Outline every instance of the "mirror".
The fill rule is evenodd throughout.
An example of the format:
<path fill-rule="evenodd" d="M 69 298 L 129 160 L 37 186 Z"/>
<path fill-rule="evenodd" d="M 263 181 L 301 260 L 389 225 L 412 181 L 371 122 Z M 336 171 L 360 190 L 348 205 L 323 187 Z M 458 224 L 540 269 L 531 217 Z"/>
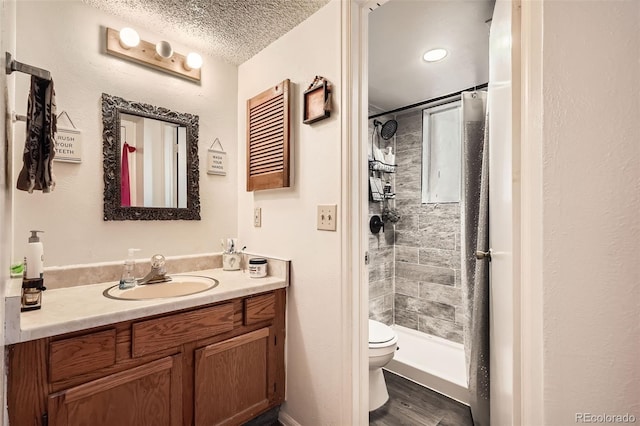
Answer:
<path fill-rule="evenodd" d="M 104 190 L 104 220 L 200 220 L 198 150 L 198 135 L 199 119 L 196 115 L 174 112 L 164 108 L 128 100 L 102 93 Z"/>

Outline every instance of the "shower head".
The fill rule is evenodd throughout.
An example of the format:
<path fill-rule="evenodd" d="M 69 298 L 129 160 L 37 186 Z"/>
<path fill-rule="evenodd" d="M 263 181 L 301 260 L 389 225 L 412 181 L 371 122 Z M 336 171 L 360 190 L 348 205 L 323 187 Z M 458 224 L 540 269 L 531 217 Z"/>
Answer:
<path fill-rule="evenodd" d="M 380 136 L 385 140 L 389 140 L 396 133 L 398 124 L 396 120 L 391 119 L 387 121 L 383 124 L 379 121 L 375 119 L 373 123 L 375 127 L 381 126 L 380 132 Z"/>

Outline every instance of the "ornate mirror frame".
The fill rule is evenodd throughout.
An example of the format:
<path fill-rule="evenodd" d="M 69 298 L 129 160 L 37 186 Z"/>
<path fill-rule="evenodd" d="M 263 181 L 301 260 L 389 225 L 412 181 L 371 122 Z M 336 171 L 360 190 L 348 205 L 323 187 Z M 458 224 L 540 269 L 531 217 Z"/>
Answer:
<path fill-rule="evenodd" d="M 122 98 L 102 93 L 103 146 L 104 194 L 104 220 L 200 220 L 199 179 L 198 142 L 199 116 L 190 114 L 175 112 L 164 108 L 138 102 L 128 101 Z M 120 130 L 121 122 L 120 113 L 131 114 L 177 124 L 186 128 L 187 147 L 187 208 L 136 207 L 122 207 L 121 202 L 121 176 L 120 172 L 121 152 Z"/>

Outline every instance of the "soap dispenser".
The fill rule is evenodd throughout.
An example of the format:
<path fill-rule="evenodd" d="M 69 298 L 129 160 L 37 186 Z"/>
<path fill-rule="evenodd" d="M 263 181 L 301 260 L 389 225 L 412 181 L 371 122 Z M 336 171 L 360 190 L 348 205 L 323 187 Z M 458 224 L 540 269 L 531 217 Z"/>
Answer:
<path fill-rule="evenodd" d="M 42 291 L 46 290 L 43 277 L 44 262 L 43 245 L 37 234 L 42 231 L 32 230 L 25 258 L 25 267 L 22 285 L 21 304 L 21 311 L 28 311 L 40 309 L 42 302 Z"/>
<path fill-rule="evenodd" d="M 25 258 L 26 267 L 25 278 L 30 279 L 36 279 L 43 278 L 44 261 L 43 244 L 40 240 L 38 233 L 42 233 L 45 231 L 31 230 L 31 235 L 28 241 L 27 252 Z"/>
<path fill-rule="evenodd" d="M 141 250 L 139 249 L 130 248 L 128 251 L 128 257 L 125 261 L 122 275 L 119 284 L 119 289 L 123 290 L 130 288 L 135 287 L 136 283 L 135 274 L 135 262 L 134 253 Z"/>

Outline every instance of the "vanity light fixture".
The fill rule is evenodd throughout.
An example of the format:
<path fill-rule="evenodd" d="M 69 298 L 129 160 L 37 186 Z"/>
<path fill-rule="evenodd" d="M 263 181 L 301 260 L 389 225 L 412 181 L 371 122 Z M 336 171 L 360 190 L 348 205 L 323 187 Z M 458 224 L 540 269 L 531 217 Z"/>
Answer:
<path fill-rule="evenodd" d="M 139 63 L 174 75 L 198 82 L 201 80 L 201 74 L 202 58 L 198 54 L 199 61 L 194 58 L 190 60 L 187 56 L 181 54 L 174 51 L 170 43 L 166 41 L 161 41 L 157 43 L 152 43 L 141 39 L 135 30 L 128 28 L 118 31 L 111 28 L 107 28 L 106 47 L 106 52 L 111 55 L 124 59 Z M 138 43 L 134 42 L 137 37 Z M 131 34 L 135 34 L 134 38 Z"/>
<path fill-rule="evenodd" d="M 173 55 L 173 49 L 170 43 L 166 41 L 161 41 L 156 44 L 155 49 L 158 56 L 163 59 L 170 59 Z"/>
<path fill-rule="evenodd" d="M 138 46 L 140 42 L 140 38 L 138 34 L 134 29 L 128 27 L 124 27 L 119 32 L 119 43 L 123 48 L 128 49 Z"/>
<path fill-rule="evenodd" d="M 202 57 L 198 53 L 192 52 L 190 52 L 187 56 L 185 61 L 183 65 L 186 70 L 199 69 L 202 67 L 203 61 Z"/>
<path fill-rule="evenodd" d="M 437 48 L 435 49 L 431 49 L 424 53 L 423 58 L 426 62 L 435 62 L 439 61 L 443 59 L 447 56 L 448 53 L 446 49 L 441 48 Z"/>

